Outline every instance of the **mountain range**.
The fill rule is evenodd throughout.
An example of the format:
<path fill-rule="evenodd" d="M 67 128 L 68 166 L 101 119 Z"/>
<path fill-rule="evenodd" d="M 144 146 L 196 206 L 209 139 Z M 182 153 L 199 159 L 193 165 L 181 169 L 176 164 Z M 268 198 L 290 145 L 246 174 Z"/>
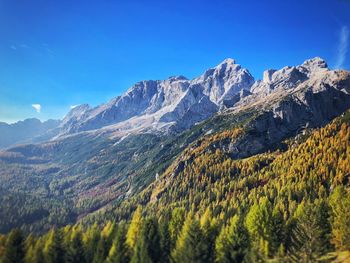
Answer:
<path fill-rule="evenodd" d="M 33 119 L 28 119 L 11 124 L 8 124 L 4 122 L 0 122 L 0 132 L 1 136 L 0 141 L 0 149 L 8 147 L 12 145 L 18 144 L 22 144 L 35 141 L 35 138 L 39 138 L 44 135 L 49 131 L 53 129 L 57 128 L 61 121 L 55 120 L 50 120 L 43 122 L 35 118 L 31 118 Z"/>
<path fill-rule="evenodd" d="M 286 140 L 297 140 L 313 129 L 324 126 L 350 108 L 350 72 L 345 70 L 330 70 L 323 59 L 316 57 L 296 66 L 287 66 L 279 70 L 271 69 L 265 71 L 262 80 L 254 80 L 253 76 L 233 59 L 227 59 L 214 68 L 209 69 L 198 77 L 190 80 L 180 75 L 163 80 L 138 82 L 124 94 L 96 107 L 85 104 L 75 107 L 60 121 L 41 122 L 37 120 L 28 120 L 12 125 L 0 124 L 1 132 L 7 130 L 10 135 L 0 139 L 0 148 L 8 147 L 0 152 L 0 171 L 1 217 L 10 219 L 0 221 L 0 231 L 6 232 L 13 227 L 21 227 L 26 230 L 41 231 L 54 225 L 58 226 L 94 218 L 135 198 L 166 176 L 162 183 L 167 185 L 192 164 L 198 154 L 220 151 L 233 160 L 239 160 L 267 152 L 286 150 Z M 159 193 L 152 192 L 152 202 L 158 200 Z"/>

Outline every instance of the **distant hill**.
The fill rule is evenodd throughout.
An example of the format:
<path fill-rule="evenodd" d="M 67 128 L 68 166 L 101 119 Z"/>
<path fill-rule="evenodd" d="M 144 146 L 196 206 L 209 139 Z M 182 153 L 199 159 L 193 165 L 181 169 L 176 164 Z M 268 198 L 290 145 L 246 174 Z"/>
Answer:
<path fill-rule="evenodd" d="M 0 148 L 5 148 L 17 144 L 21 144 L 33 142 L 36 137 L 42 136 L 50 130 L 51 130 L 59 126 L 60 121 L 56 120 L 49 120 L 42 122 L 34 117 L 30 119 L 25 119 L 24 121 L 20 121 L 12 124 L 8 124 L 0 121 Z"/>

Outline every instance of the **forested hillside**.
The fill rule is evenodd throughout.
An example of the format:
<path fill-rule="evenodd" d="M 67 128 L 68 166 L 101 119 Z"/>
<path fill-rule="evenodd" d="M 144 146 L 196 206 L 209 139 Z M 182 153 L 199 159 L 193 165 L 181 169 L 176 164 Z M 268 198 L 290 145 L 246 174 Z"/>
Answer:
<path fill-rule="evenodd" d="M 14 230 L 0 238 L 0 256 L 4 262 L 221 262 L 309 262 L 324 261 L 346 262 L 350 257 L 350 113 L 348 111 L 323 128 L 315 130 L 305 130 L 302 135 L 284 142 L 287 148 L 261 154 L 244 159 L 235 160 L 217 147 L 224 139 L 238 140 L 242 130 L 238 128 L 208 136 L 189 146 L 174 162 L 163 175 L 146 189 L 134 197 L 109 210 L 87 218 L 77 225 L 53 229 L 45 235 L 27 235 L 18 230 Z"/>
<path fill-rule="evenodd" d="M 47 133 L 43 142 L 13 146 L 0 152 L 0 233 L 7 233 L 13 228 L 20 228 L 25 232 L 44 233 L 54 226 L 59 227 L 79 222 L 102 223 L 106 220 L 128 220 L 138 204 L 147 205 L 146 214 L 160 214 L 165 209 L 182 206 L 189 210 L 193 206 L 202 214 L 209 206 L 215 216 L 222 214 L 227 217 L 250 206 L 262 195 L 292 201 L 285 208 L 288 213 L 293 213 L 294 202 L 299 202 L 308 186 L 303 189 L 295 186 L 296 179 L 306 175 L 291 155 L 288 159 L 282 152 L 286 151 L 290 142 L 295 148 L 302 141 L 284 141 L 300 134 L 308 135 L 311 128 L 323 127 L 350 107 L 350 73 L 345 70 L 330 70 L 323 59 L 317 57 L 305 61 L 300 65 L 265 71 L 263 80 L 254 80 L 249 71 L 231 59 L 226 59 L 216 67 L 208 69 L 200 76 L 191 80 L 181 77 L 171 77 L 162 81 L 146 81 L 138 82 L 122 95 L 96 107 L 81 105 L 73 108 L 56 128 Z M 307 172 L 318 178 L 313 182 L 317 184 L 323 169 L 334 176 L 347 178 L 347 174 L 340 174 L 342 167 L 318 169 L 309 156 L 305 156 L 309 163 Z M 295 170 L 286 171 L 291 175 L 282 180 L 281 174 L 291 167 Z M 292 156 L 296 149 L 289 151 Z M 330 186 L 323 183 L 326 190 Z M 326 149 L 321 149 L 323 155 Z"/>

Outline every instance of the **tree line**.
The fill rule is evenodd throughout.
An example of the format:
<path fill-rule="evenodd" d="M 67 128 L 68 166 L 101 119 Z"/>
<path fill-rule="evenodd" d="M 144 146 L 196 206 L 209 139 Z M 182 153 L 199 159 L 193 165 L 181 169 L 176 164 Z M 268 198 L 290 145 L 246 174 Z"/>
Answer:
<path fill-rule="evenodd" d="M 282 211 L 271 203 L 267 198 L 263 197 L 246 211 L 239 212 L 226 221 L 214 216 L 209 208 L 203 215 L 199 216 L 192 212 L 188 212 L 183 208 L 176 208 L 170 213 L 158 219 L 154 217 L 144 216 L 141 207 L 137 208 L 130 222 L 114 222 L 110 221 L 103 227 L 96 225 L 85 227 L 79 224 L 60 228 L 54 228 L 46 234 L 37 236 L 30 234 L 26 236 L 18 229 L 14 229 L 7 235 L 2 235 L 0 239 L 0 252 L 1 262 L 6 263 L 14 262 L 18 263 L 61 262 L 106 262 L 110 263 L 143 262 L 179 262 L 317 262 L 321 260 L 327 262 L 339 256 L 339 252 L 350 251 L 350 193 L 344 186 L 338 186 L 327 199 L 317 199 L 312 202 L 306 200 L 300 203 L 292 217 L 288 221 L 284 219 Z"/>

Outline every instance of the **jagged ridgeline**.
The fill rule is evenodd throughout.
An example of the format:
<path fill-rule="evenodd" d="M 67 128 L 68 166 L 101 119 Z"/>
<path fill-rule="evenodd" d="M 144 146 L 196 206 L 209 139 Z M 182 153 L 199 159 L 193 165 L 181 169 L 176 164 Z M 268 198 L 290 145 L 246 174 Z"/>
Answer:
<path fill-rule="evenodd" d="M 143 217 L 154 215 L 170 223 L 172 211 L 180 209 L 183 217 L 189 213 L 193 214 L 194 223 L 207 213 L 221 228 L 236 215 L 243 223 L 254 204 L 264 201 L 271 211 L 281 211 L 285 231 L 292 227 L 293 219 L 301 203 L 310 204 L 325 203 L 328 210 L 327 222 L 333 222 L 329 198 L 338 186 L 343 186 L 343 194 L 349 189 L 349 170 L 348 149 L 348 113 L 341 117 L 350 107 L 350 72 L 343 70 L 330 70 L 321 58 L 313 58 L 298 66 L 265 71 L 262 80 L 255 81 L 249 71 L 229 58 L 195 79 L 189 80 L 181 76 L 174 77 L 161 81 L 143 81 L 136 84 L 125 93 L 105 104 L 92 108 L 87 105 L 81 105 L 71 110 L 64 119 L 25 138 L 25 145 L 20 137 L 12 139 L 13 146 L 0 151 L 0 232 L 7 233 L 16 227 L 27 233 L 44 233 L 54 227 L 63 227 L 69 224 L 81 223 L 86 227 L 97 222 L 101 226 L 109 220 L 118 222 L 124 220 L 128 223 L 137 208 L 141 205 Z M 276 256 L 276 245 L 271 245 L 269 238 L 258 236 L 266 250 L 256 252 L 271 258 Z M 277 242 L 281 253 L 291 253 L 287 240 Z M 331 241 L 327 252 L 337 249 Z M 173 236 L 172 251 L 177 242 Z"/>
<path fill-rule="evenodd" d="M 19 230 L 13 230 L 10 234 L 0 237 L 0 256 L 7 262 L 20 262 L 24 259 L 28 262 L 243 262 L 347 262 L 350 258 L 350 164 L 350 110 L 323 127 L 316 129 L 305 128 L 299 135 L 284 141 L 284 150 L 278 150 L 263 153 L 242 159 L 238 159 L 223 145 L 229 142 L 234 145 L 242 139 L 247 131 L 241 125 L 206 136 L 187 147 L 158 179 L 144 190 L 113 208 L 85 218 L 82 223 L 52 230 L 44 234 L 24 236 Z"/>

